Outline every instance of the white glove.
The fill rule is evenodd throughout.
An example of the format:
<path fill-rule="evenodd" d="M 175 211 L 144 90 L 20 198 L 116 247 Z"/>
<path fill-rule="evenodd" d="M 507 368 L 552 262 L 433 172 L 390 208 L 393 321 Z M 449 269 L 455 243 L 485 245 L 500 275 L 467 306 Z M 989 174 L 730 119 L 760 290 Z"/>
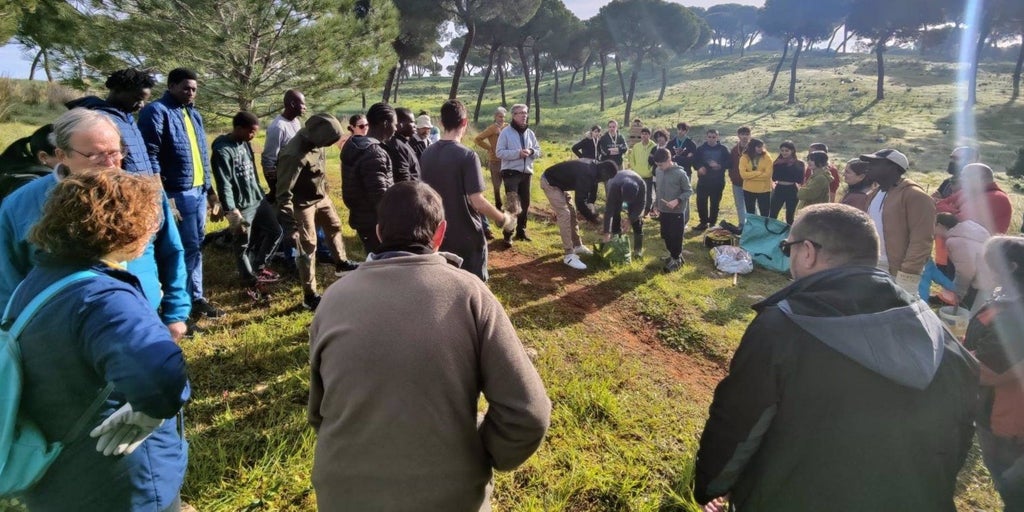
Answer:
<path fill-rule="evenodd" d="M 90 432 L 90 437 L 99 438 L 95 449 L 106 456 L 113 455 L 129 455 L 150 436 L 153 431 L 163 423 L 163 419 L 153 418 L 141 412 L 134 412 L 130 403 L 126 403 Z"/>
<path fill-rule="evenodd" d="M 517 222 L 517 217 L 510 213 L 506 212 L 503 214 L 502 231 L 505 232 L 511 232 L 515 230 Z"/>
<path fill-rule="evenodd" d="M 233 209 L 225 214 L 229 225 L 232 229 L 236 229 L 241 226 L 244 220 L 243 216 L 238 209 Z"/>
<path fill-rule="evenodd" d="M 909 294 L 915 298 L 919 298 L 918 287 L 921 280 L 921 276 L 916 274 L 912 274 L 899 271 L 895 277 L 895 282 Z"/>

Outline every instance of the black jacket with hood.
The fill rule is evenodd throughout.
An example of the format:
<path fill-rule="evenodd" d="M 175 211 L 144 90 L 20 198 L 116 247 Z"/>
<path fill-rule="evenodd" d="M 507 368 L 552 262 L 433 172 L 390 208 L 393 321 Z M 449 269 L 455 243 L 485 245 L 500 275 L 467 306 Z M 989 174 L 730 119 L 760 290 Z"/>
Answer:
<path fill-rule="evenodd" d="M 923 301 L 912 301 L 886 273 L 869 267 L 846 267 L 822 271 L 799 280 L 754 307 L 758 314 L 743 336 L 726 377 L 717 387 L 697 456 L 694 495 L 701 504 L 728 493 L 741 511 L 954 511 L 955 483 L 973 437 L 973 418 L 977 401 L 977 362 L 944 327 Z"/>
<path fill-rule="evenodd" d="M 377 207 L 385 192 L 394 183 L 391 159 L 383 144 L 376 138 L 356 135 L 349 138 L 342 150 L 342 198 L 349 211 L 349 225 L 355 229 L 374 229 L 377 223 Z"/>

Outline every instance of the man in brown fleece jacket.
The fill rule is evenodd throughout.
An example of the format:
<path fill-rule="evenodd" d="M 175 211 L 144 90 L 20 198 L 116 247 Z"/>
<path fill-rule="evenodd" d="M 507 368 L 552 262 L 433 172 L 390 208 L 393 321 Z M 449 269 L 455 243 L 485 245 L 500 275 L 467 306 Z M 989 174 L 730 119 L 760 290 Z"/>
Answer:
<path fill-rule="evenodd" d="M 549 425 L 551 405 L 541 381 L 501 305 L 479 278 L 450 264 L 449 257 L 437 252 L 446 231 L 442 201 L 435 191 L 422 182 L 402 182 L 391 187 L 382 198 L 377 229 L 382 248 L 346 278 L 335 282 L 325 293 L 310 330 L 311 375 L 308 420 L 318 433 L 312 477 L 320 510 L 467 511 L 490 510 L 488 483 L 493 469 L 510 470 L 520 465 L 536 451 Z M 477 405 L 481 391 L 488 402 L 486 414 L 478 421 Z"/>

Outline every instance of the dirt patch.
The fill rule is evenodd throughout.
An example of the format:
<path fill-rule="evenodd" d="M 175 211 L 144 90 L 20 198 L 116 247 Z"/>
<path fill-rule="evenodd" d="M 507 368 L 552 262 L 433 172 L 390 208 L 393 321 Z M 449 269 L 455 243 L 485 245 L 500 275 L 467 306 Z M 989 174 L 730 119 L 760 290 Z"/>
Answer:
<path fill-rule="evenodd" d="M 617 341 L 625 353 L 640 358 L 660 375 L 684 385 L 694 398 L 709 405 L 715 385 L 728 373 L 725 365 L 673 350 L 659 343 L 657 326 L 627 306 L 620 291 L 594 284 L 585 278 L 588 274 L 564 268 L 559 259 L 534 259 L 513 249 L 492 251 L 489 256 L 489 266 L 494 274 L 502 274 L 502 278 L 526 285 L 536 292 L 537 299 L 548 299 L 543 302 L 557 302 L 560 310 L 567 316 L 579 319 L 587 330 L 598 333 L 604 338 Z"/>

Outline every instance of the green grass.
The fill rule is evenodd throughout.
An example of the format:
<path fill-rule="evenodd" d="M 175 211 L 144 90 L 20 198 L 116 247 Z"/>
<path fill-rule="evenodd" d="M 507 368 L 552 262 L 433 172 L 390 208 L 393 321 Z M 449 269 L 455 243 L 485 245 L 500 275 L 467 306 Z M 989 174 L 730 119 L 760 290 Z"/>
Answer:
<path fill-rule="evenodd" d="M 646 259 L 626 266 L 574 272 L 561 265 L 557 227 L 542 213 L 531 220 L 532 243 L 492 253 L 491 288 L 506 308 L 525 345 L 537 351 L 536 363 L 553 402 L 552 427 L 539 452 L 517 471 L 497 475 L 493 501 L 497 510 L 696 510 L 687 489 L 692 476 L 693 457 L 713 389 L 753 313 L 748 307 L 788 283 L 786 276 L 760 270 L 734 281 L 714 270 L 699 238 L 686 239 L 687 266 L 670 276 L 660 273 L 660 257 L 666 253 L 653 225 L 647 226 Z M 200 510 L 311 510 L 316 502 L 309 478 L 315 437 L 304 421 L 308 380 L 308 326 L 312 316 L 298 307 L 302 294 L 294 281 L 277 284 L 269 307 L 255 307 L 239 291 L 234 267 L 226 252 L 211 248 L 205 253 L 206 285 L 210 298 L 229 312 L 223 320 L 201 322 L 202 331 L 182 344 L 190 364 L 194 395 L 186 410 L 191 460 L 183 497 Z M 906 151 L 916 171 L 942 171 L 955 141 L 951 123 L 955 97 L 950 64 L 895 56 L 888 58 L 887 100 L 874 103 L 873 58 L 863 55 L 802 57 L 796 105 L 784 104 L 789 75 L 782 74 L 774 96 L 764 97 L 776 55 L 752 54 L 746 57 L 676 62 L 671 69 L 665 101 L 655 102 L 660 79 L 655 70 L 643 70 L 633 112 L 650 126 L 665 127 L 687 120 L 698 138 L 706 127 L 718 127 L 726 136 L 746 124 L 773 149 L 786 138 L 801 146 L 823 140 L 839 161 L 887 146 Z M 609 68 L 606 112 L 597 110 L 597 69 L 569 95 L 567 74 L 562 75 L 559 106 L 550 105 L 551 76 L 541 85 L 543 121 L 535 127 L 545 153 L 537 170 L 570 157 L 568 149 L 590 125 L 622 117 L 624 110 L 613 68 Z M 1009 76 L 989 72 L 997 65 L 982 67 L 976 115 L 984 158 L 1001 172 L 1024 142 L 1024 106 L 1008 103 Z M 1000 502 L 975 451 L 962 473 L 957 504 L 961 510 L 996 510 Z M 398 104 L 436 113 L 447 92 L 446 79 L 421 79 L 402 84 Z M 10 122 L 0 125 L 0 146 L 31 131 L 60 113 L 42 103 L 13 109 Z M 464 79 L 461 97 L 473 108 L 480 79 Z M 481 129 L 497 103 L 497 85 L 490 86 L 482 110 Z M 945 174 L 915 172 L 912 178 L 933 189 Z M 508 81 L 509 102 L 521 102 L 524 90 L 521 80 Z M 364 256 L 353 233 L 345 227 L 345 242 L 352 257 Z M 337 171 L 331 177 L 335 203 L 344 219 Z M 731 197 L 727 190 L 721 217 L 735 221 Z M 1013 193 L 1016 216 L 1011 230 L 1017 232 L 1024 200 Z M 321 288 L 335 280 L 329 267 L 320 266 Z M 533 200 L 542 211 L 547 205 L 535 179 Z M 336 113 L 340 116 L 360 110 L 357 104 L 344 104 Z M 598 240 L 594 228 L 587 227 L 583 236 L 587 243 Z M 338 169 L 338 151 L 331 150 L 330 167 Z M 223 126 L 209 128 L 211 139 Z M 1005 190 L 1013 184 L 1000 175 Z M 314 111 L 318 98 L 307 98 Z"/>

